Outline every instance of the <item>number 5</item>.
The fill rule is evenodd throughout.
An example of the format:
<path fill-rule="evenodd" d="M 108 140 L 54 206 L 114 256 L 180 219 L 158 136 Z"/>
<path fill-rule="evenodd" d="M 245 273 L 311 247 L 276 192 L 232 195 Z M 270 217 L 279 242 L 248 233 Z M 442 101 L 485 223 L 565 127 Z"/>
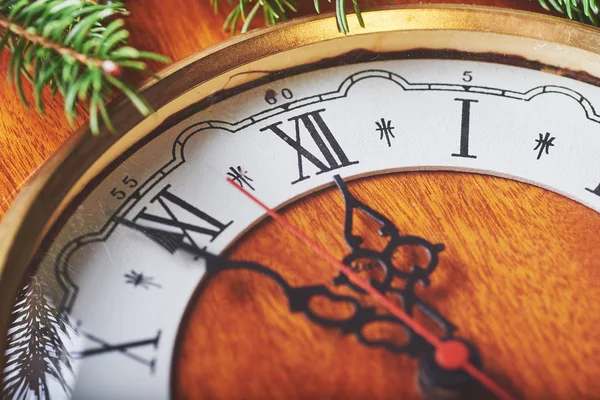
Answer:
<path fill-rule="evenodd" d="M 138 183 L 136 179 L 130 178 L 127 174 L 122 181 L 123 185 L 124 184 L 131 188 L 132 188 L 136 187 Z"/>
<path fill-rule="evenodd" d="M 111 195 L 117 199 L 120 200 L 124 199 L 126 195 L 125 192 L 121 191 L 122 190 L 117 190 L 117 188 L 113 188 L 111 192 Z"/>
<path fill-rule="evenodd" d="M 472 74 L 472 71 L 464 71 L 463 76 L 463 81 L 466 82 L 471 82 L 473 78 L 471 74 Z"/>

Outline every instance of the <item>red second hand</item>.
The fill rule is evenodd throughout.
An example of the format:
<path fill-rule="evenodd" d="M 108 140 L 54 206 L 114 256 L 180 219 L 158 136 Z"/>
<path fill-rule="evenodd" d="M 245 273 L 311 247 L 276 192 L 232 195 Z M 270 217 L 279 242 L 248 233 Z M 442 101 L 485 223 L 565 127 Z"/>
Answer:
<path fill-rule="evenodd" d="M 392 314 L 397 317 L 406 325 L 428 342 L 437 350 L 444 345 L 442 341 L 420 324 L 403 310 L 390 301 L 386 297 L 367 282 L 346 265 L 341 262 L 311 239 L 303 232 L 299 230 L 282 216 L 262 202 L 242 187 L 236 184 L 231 178 L 227 178 L 227 181 L 265 211 L 275 220 L 291 232 L 298 238 L 303 241 L 316 252 L 332 263 L 348 277 L 354 284 L 358 286 L 374 298 Z M 488 376 L 468 361 L 461 367 L 483 386 L 502 400 L 517 400 L 497 384 Z"/>

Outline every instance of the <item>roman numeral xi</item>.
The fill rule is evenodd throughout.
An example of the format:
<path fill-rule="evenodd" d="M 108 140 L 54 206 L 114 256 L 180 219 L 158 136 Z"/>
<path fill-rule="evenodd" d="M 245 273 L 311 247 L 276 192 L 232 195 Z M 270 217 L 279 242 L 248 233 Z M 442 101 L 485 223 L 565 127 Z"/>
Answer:
<path fill-rule="evenodd" d="M 166 185 L 149 203 L 159 204 L 163 215 L 149 211 L 145 206 L 131 221 L 123 220 L 120 222 L 144 233 L 170 252 L 177 250 L 183 241 L 199 249 L 197 241 L 205 236 L 209 241 L 215 240 L 233 221 L 224 223 L 187 202 L 169 191 L 171 185 Z"/>

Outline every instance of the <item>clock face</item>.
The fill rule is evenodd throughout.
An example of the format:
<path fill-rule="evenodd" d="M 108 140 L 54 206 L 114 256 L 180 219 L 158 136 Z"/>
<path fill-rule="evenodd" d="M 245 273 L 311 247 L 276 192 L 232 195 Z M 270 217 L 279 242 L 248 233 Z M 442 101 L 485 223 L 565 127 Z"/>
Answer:
<path fill-rule="evenodd" d="M 600 391 L 594 364 L 600 341 L 595 332 L 600 316 L 597 262 L 600 252 L 594 230 L 600 228 L 600 114 L 600 89 L 577 75 L 563 76 L 515 57 L 454 51 L 421 50 L 390 53 L 358 52 L 259 78 L 209 103 L 187 100 L 189 106 L 133 145 L 127 146 L 62 215 L 61 226 L 46 239 L 30 278 L 16 300 L 7 341 L 4 393 L 11 398 L 153 399 L 174 398 L 416 398 L 479 391 L 481 396 L 504 393 L 531 398 L 584 398 Z M 293 227 L 276 222 L 252 197 L 281 214 Z M 467 369 L 466 362 L 503 388 L 497 389 Z M 456 346 L 443 361 L 442 342 Z M 310 241 L 296 237 L 293 228 L 301 231 Z M 389 304 L 382 304 L 372 292 L 380 293 Z M 562 372 L 576 367 L 574 376 Z"/>

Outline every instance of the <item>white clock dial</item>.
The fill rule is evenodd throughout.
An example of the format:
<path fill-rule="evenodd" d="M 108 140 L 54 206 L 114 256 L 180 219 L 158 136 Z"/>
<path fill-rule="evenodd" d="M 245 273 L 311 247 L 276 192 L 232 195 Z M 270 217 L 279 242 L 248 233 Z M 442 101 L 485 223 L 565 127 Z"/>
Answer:
<path fill-rule="evenodd" d="M 388 60 L 323 68 L 278 79 L 246 90 L 187 116 L 152 134 L 152 139 L 128 149 L 86 194 L 43 254 L 36 277 L 49 303 L 67 323 L 56 327 L 71 369 L 61 360 L 48 379 L 51 398 L 109 399 L 161 399 L 169 397 L 173 352 L 180 322 L 187 303 L 206 272 L 206 261 L 180 249 L 174 252 L 134 226 L 172 233 L 189 245 L 219 255 L 266 215 L 226 181 L 227 177 L 276 209 L 332 184 L 336 173 L 346 180 L 377 174 L 411 171 L 462 171 L 500 176 L 540 186 L 600 211 L 600 115 L 600 89 L 590 84 L 532 69 L 489 62 L 441 59 Z M 9 349 L 9 361 L 27 348 Z"/>

